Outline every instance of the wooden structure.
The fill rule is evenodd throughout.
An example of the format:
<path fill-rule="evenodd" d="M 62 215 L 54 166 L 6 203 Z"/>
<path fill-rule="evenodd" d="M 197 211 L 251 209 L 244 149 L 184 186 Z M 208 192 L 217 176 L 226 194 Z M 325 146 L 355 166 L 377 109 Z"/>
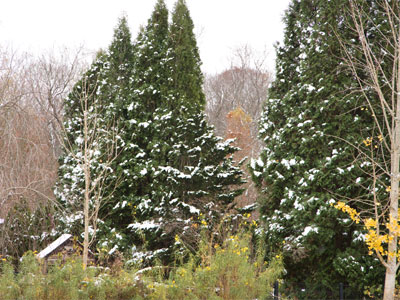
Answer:
<path fill-rule="evenodd" d="M 72 257 L 74 255 L 80 255 L 83 251 L 83 246 L 79 242 L 74 240 L 73 236 L 70 234 L 62 234 L 58 239 L 53 242 L 40 252 L 37 255 L 38 258 L 44 260 L 43 268 L 43 272 L 47 272 L 48 265 L 51 265 L 60 260 L 63 262 L 68 258 Z M 94 255 L 93 253 L 89 251 L 88 260 L 88 264 L 95 262 Z"/>

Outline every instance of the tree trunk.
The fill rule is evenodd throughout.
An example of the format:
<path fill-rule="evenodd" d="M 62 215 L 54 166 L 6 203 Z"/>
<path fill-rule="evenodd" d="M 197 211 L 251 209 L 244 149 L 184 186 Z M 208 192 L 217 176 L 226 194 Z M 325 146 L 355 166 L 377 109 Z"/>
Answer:
<path fill-rule="evenodd" d="M 384 288 L 384 295 L 383 300 L 393 300 L 394 298 L 395 288 L 396 270 L 396 266 L 394 263 L 394 267 L 387 267 L 386 270 Z M 390 264 L 390 261 L 387 263 Z"/>
<path fill-rule="evenodd" d="M 85 166 L 85 184 L 84 215 L 84 237 L 83 264 L 84 270 L 87 266 L 88 257 L 89 237 L 88 226 L 89 228 L 89 178 L 88 180 L 89 174 L 89 170 L 87 170 L 88 166 Z"/>
<path fill-rule="evenodd" d="M 390 225 L 389 231 L 388 254 L 385 279 L 384 294 L 384 300 L 393 300 L 395 292 L 396 273 L 397 267 L 397 251 L 398 235 L 397 231 L 398 221 L 398 211 L 399 191 L 400 169 L 399 164 L 400 160 L 400 96 L 398 92 L 397 95 L 394 119 L 394 129 L 392 135 L 393 135 L 391 143 L 391 175 L 390 206 L 389 208 L 390 212 L 389 219 Z M 400 82 L 398 79 L 397 83 L 396 90 L 400 92 Z M 400 75 L 400 66 L 397 65 L 397 75 Z"/>
<path fill-rule="evenodd" d="M 85 97 L 84 125 L 84 141 L 85 145 L 84 154 L 84 163 L 83 161 L 84 169 L 85 182 L 84 203 L 84 239 L 83 262 L 83 268 L 85 269 L 87 266 L 88 257 L 89 237 L 89 210 L 90 188 L 90 158 L 88 152 L 88 131 L 87 108 L 87 100 Z"/>

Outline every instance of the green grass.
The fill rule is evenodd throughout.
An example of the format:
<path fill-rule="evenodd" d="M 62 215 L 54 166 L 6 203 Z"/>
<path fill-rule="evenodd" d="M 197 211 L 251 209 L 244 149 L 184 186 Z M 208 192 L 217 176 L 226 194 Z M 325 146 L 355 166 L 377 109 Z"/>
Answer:
<path fill-rule="evenodd" d="M 243 234 L 228 237 L 220 244 L 216 244 L 209 240 L 205 239 L 201 242 L 198 252 L 190 257 L 188 261 L 175 266 L 156 266 L 145 270 L 129 269 L 111 270 L 107 268 L 91 266 L 84 270 L 80 257 L 72 258 L 63 264 L 59 262 L 49 268 L 47 274 L 43 274 L 41 263 L 32 252 L 25 253 L 17 273 L 11 263 L 3 259 L 0 264 L 0 300 L 37 300 L 54 299 L 63 300 L 88 299 L 127 300 L 152 299 L 156 300 L 171 299 L 191 299 L 228 300 L 264 299 L 271 291 L 272 284 L 281 274 L 283 270 L 282 262 L 279 257 L 267 264 L 263 261 L 264 253 L 260 251 L 254 253 L 250 235 Z"/>

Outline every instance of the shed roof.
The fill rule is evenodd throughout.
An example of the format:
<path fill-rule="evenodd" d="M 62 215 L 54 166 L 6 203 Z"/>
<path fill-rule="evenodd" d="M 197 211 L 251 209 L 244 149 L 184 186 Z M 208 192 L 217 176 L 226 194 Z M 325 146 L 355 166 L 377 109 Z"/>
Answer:
<path fill-rule="evenodd" d="M 38 255 L 39 258 L 44 258 L 50 254 L 60 246 L 65 243 L 68 239 L 72 237 L 72 235 L 70 234 L 62 234 L 59 238 L 52 243 L 40 252 Z"/>

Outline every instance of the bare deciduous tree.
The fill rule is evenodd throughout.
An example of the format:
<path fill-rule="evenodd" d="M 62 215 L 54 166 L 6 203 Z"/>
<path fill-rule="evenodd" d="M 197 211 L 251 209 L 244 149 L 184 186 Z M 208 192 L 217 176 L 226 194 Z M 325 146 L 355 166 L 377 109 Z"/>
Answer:
<path fill-rule="evenodd" d="M 57 59 L 49 54 L 36 59 L 25 53 L 21 54 L 10 49 L 0 48 L 0 196 L 0 218 L 5 219 L 0 239 L 1 253 L 18 256 L 29 249 L 37 249 L 41 242 L 45 242 L 46 234 L 54 227 L 53 210 L 56 205 L 53 189 L 57 177 L 58 159 L 59 153 L 55 135 L 59 129 L 58 118 L 62 118 L 62 98 L 66 96 L 81 67 L 79 52 L 72 59 L 67 59 L 67 54 Z M 57 111 L 50 109 L 57 106 Z"/>
<path fill-rule="evenodd" d="M 272 74 L 267 70 L 265 61 L 266 55 L 258 55 L 248 46 L 243 46 L 235 50 L 231 63 L 230 68 L 217 75 L 210 76 L 206 76 L 204 87 L 207 101 L 206 110 L 206 114 L 211 124 L 215 126 L 216 135 L 224 136 L 226 129 L 226 122 L 225 117 L 229 112 L 234 110 L 239 107 L 252 117 L 253 122 L 251 128 L 252 135 L 257 139 L 257 124 L 262 111 L 263 104 L 267 96 L 268 88 L 272 80 Z"/>
<path fill-rule="evenodd" d="M 356 221 L 363 221 L 367 230 L 366 239 L 369 249 L 375 253 L 386 270 L 384 289 L 384 300 L 393 300 L 395 295 L 396 274 L 400 264 L 398 260 L 400 254 L 398 246 L 398 241 L 400 233 L 399 214 L 400 146 L 400 9 L 399 2 L 386 0 L 373 1 L 370 7 L 366 1 L 349 0 L 350 14 L 352 21 L 349 25 L 354 31 L 358 38 L 358 44 L 341 41 L 346 54 L 346 61 L 349 65 L 360 87 L 360 91 L 365 101 L 364 105 L 371 113 L 371 118 L 374 122 L 374 132 L 363 141 L 365 148 L 357 147 L 361 157 L 370 168 L 371 184 L 367 188 L 371 197 L 354 200 L 359 202 L 358 208 L 364 207 L 358 214 L 348 206 L 342 205 L 341 209 L 348 212 Z M 390 197 L 382 197 L 382 190 L 385 191 L 385 185 Z"/>
<path fill-rule="evenodd" d="M 0 151 L 2 154 L 0 158 L 0 200 L 1 214 L 5 219 L 5 224 L 6 228 L 2 233 L 16 237 L 18 234 L 13 227 L 17 222 L 24 222 L 20 216 L 16 221 L 17 214 L 13 213 L 16 207 L 27 210 L 26 214 L 29 218 L 38 210 L 46 210 L 51 211 L 51 207 L 55 204 L 53 192 L 53 188 L 57 172 L 57 158 L 53 156 L 52 146 L 44 117 L 37 115 L 35 111 L 28 107 L 24 107 L 17 110 L 9 111 L 1 116 L 0 127 Z M 26 231 L 19 232 L 20 236 L 15 240 L 21 240 L 23 236 L 31 236 L 32 242 L 25 238 L 29 245 L 23 245 L 22 249 L 16 249 L 12 239 L 5 239 L 9 245 L 3 245 L 3 251 L 11 245 L 15 250 L 12 254 L 19 255 L 43 233 L 52 229 L 41 226 L 39 228 L 31 228 L 29 224 L 22 230 L 31 229 L 29 235 Z M 42 216 L 45 218 L 51 218 L 51 216 Z M 45 225 L 44 221 L 41 225 Z"/>
<path fill-rule="evenodd" d="M 206 114 L 210 123 L 215 126 L 215 131 L 217 135 L 232 138 L 236 138 L 236 146 L 242 149 L 235 153 L 234 158 L 237 161 L 247 157 L 248 159 L 257 157 L 262 149 L 262 143 L 258 138 L 258 128 L 259 120 L 272 78 L 272 74 L 267 70 L 265 61 L 266 57 L 265 53 L 258 55 L 248 46 L 243 46 L 236 49 L 231 60 L 231 64 L 230 68 L 219 74 L 211 76 L 206 76 L 204 87 L 207 102 L 206 107 Z M 243 169 L 247 181 L 245 192 L 236 200 L 239 206 L 249 205 L 255 202 L 258 195 L 247 171 L 246 164 L 247 160 L 243 165 Z"/>
<path fill-rule="evenodd" d="M 25 75 L 27 71 L 26 65 L 27 61 L 27 55 L 21 55 L 17 53 L 17 52 L 7 48 L 0 48 L 0 108 L 2 112 L 3 112 L 12 107 L 20 105 L 22 97 L 26 96 L 26 77 Z"/>
<path fill-rule="evenodd" d="M 233 154 L 233 157 L 236 162 L 243 162 L 241 168 L 243 172 L 244 178 L 247 181 L 242 186 L 245 190 L 243 194 L 235 198 L 235 202 L 241 208 L 255 203 L 257 199 L 258 193 L 254 183 L 252 182 L 250 173 L 247 167 L 248 159 L 253 156 L 251 128 L 250 127 L 253 121 L 251 117 L 240 108 L 237 108 L 227 114 L 226 119 L 227 124 L 226 139 L 235 139 L 233 145 L 241 149 Z"/>
<path fill-rule="evenodd" d="M 31 59 L 27 73 L 28 101 L 35 106 L 40 114 L 46 117 L 54 148 L 56 155 L 60 155 L 60 146 L 56 138 L 63 120 L 63 102 L 74 85 L 87 67 L 84 53 L 82 47 L 76 50 L 64 49 L 57 52 L 57 55 L 53 52 L 49 52 L 42 54 L 37 58 Z"/>
<path fill-rule="evenodd" d="M 101 105 L 97 97 L 98 85 L 90 86 L 86 83 L 90 80 L 84 76 L 81 82 L 80 88 L 75 91 L 74 96 L 78 102 L 81 115 L 74 119 L 72 122 L 79 127 L 79 135 L 75 136 L 77 132 L 74 130 L 74 136 L 70 136 L 68 129 L 63 125 L 62 130 L 63 136 L 59 139 L 62 141 L 68 160 L 73 161 L 73 168 L 78 168 L 78 176 L 83 177 L 80 179 L 74 179 L 77 187 L 78 198 L 69 200 L 70 201 L 83 201 L 84 235 L 83 266 L 87 267 L 89 247 L 95 239 L 98 221 L 98 214 L 101 207 L 112 194 L 119 181 L 118 178 L 110 184 L 107 179 L 113 171 L 111 167 L 114 161 L 123 149 L 118 140 L 118 127 L 115 120 L 105 120 L 105 115 Z M 79 188 L 79 182 L 83 182 L 84 186 Z M 70 190 L 65 195 L 66 198 L 73 196 L 68 194 Z M 89 237 L 89 230 L 93 232 Z M 76 213 L 81 214 L 81 210 Z"/>

